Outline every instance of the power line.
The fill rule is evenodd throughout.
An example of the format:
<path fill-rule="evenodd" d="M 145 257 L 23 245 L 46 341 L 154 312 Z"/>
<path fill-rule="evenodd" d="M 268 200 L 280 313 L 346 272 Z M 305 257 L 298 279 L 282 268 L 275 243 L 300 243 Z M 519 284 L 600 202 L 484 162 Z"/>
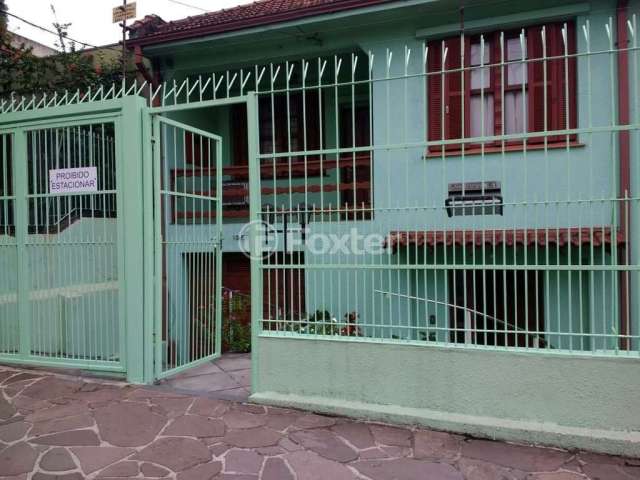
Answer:
<path fill-rule="evenodd" d="M 168 0 L 168 2 L 173 3 L 198 10 L 205 13 L 209 13 L 210 11 L 200 7 L 193 5 L 177 0 Z"/>
<path fill-rule="evenodd" d="M 6 15 L 14 18 L 25 23 L 26 24 L 45 32 L 58 37 L 59 33 L 54 31 L 40 25 L 34 23 L 24 18 L 14 14 L 8 11 L 3 11 Z M 94 45 L 90 43 L 80 41 L 71 37 L 67 35 L 68 36 L 64 37 L 73 42 L 86 47 L 95 48 L 93 49 L 110 50 L 116 52 L 120 54 L 122 53 L 120 49 L 108 46 L 100 46 Z M 143 57 L 148 59 L 149 58 L 143 55 Z"/>

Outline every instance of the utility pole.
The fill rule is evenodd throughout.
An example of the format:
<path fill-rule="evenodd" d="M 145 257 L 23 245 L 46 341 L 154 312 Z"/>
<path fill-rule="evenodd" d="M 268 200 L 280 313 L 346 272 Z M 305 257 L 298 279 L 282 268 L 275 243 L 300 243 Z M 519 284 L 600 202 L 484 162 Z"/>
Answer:
<path fill-rule="evenodd" d="M 126 33 L 127 33 L 127 20 L 130 18 L 135 19 L 136 13 L 136 7 L 137 5 L 135 1 L 128 4 L 127 0 L 123 0 L 121 6 L 113 8 L 113 16 L 112 20 L 113 24 L 119 24 L 122 29 L 122 78 L 124 83 L 126 78 L 127 60 Z"/>
<path fill-rule="evenodd" d="M 122 23 L 122 73 L 123 85 L 125 84 L 126 78 L 126 70 L 127 66 L 126 57 L 126 32 L 127 14 L 126 16 L 127 8 L 127 0 L 123 0 L 122 8 L 124 15 Z"/>

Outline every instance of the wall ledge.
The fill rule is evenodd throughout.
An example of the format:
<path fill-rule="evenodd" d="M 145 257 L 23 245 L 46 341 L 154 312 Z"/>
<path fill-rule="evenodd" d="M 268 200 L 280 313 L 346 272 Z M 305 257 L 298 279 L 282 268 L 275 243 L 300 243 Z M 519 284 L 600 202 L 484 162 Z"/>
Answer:
<path fill-rule="evenodd" d="M 342 400 L 325 397 L 296 395 L 271 392 L 259 392 L 251 395 L 250 401 L 261 404 L 282 407 L 296 408 L 322 413 L 388 423 L 414 425 L 440 430 L 466 434 L 476 437 L 498 440 L 520 442 L 572 449 L 577 448 L 602 453 L 640 458 L 640 432 L 596 429 L 564 426 L 553 423 L 514 420 L 492 417 L 474 416 L 434 410 Z"/>
<path fill-rule="evenodd" d="M 591 10 L 591 4 L 586 2 L 566 5 L 561 5 L 545 9 L 531 10 L 525 12 L 495 17 L 472 20 L 465 22 L 465 33 L 469 34 L 480 33 L 484 30 L 491 29 L 501 29 L 522 28 L 523 26 L 545 22 L 566 19 L 581 15 L 588 14 Z M 421 39 L 428 39 L 441 37 L 454 34 L 459 34 L 460 30 L 460 23 L 442 25 L 421 29 L 416 32 L 416 38 Z"/>

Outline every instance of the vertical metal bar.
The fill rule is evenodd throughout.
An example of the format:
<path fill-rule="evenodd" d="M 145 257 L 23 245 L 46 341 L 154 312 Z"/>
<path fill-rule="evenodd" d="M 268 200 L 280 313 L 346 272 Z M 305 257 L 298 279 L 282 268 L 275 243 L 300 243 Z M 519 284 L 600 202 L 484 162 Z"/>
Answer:
<path fill-rule="evenodd" d="M 27 132 L 23 130 L 17 130 L 14 135 L 12 148 L 13 156 L 12 169 L 14 174 L 15 190 L 15 215 L 18 271 L 18 290 L 17 294 L 18 304 L 19 334 L 20 344 L 19 353 L 24 358 L 29 357 L 31 341 L 31 321 L 29 297 L 29 274 L 28 251 L 26 245 L 28 230 L 28 206 L 27 191 L 28 187 L 27 170 Z"/>
<path fill-rule="evenodd" d="M 163 249 L 162 226 L 164 219 L 162 207 L 163 195 L 162 197 L 161 172 L 163 167 L 166 141 L 166 127 L 161 124 L 158 116 L 152 116 L 152 122 L 154 135 L 152 163 L 153 187 L 153 201 L 155 257 L 154 295 L 155 301 L 154 316 L 155 320 L 154 324 L 155 378 L 159 378 L 169 360 L 168 344 L 169 340 L 163 328 L 163 319 L 168 318 L 164 306 L 164 295 L 163 280 L 165 273 L 163 267 L 163 259 L 166 254 Z"/>
<path fill-rule="evenodd" d="M 222 180 L 223 174 L 222 151 L 222 140 L 215 141 L 216 149 L 216 211 L 216 220 L 217 240 L 215 262 L 215 352 L 213 353 L 220 355 L 222 351 L 221 343 L 222 339 L 222 263 L 223 237 L 223 211 L 222 207 L 223 195 L 223 184 Z M 249 121 L 246 125 L 250 125 Z"/>

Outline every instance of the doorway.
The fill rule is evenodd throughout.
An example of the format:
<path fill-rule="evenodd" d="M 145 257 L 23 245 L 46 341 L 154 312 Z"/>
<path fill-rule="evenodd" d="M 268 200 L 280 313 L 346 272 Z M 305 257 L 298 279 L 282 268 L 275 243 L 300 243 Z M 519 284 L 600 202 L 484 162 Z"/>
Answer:
<path fill-rule="evenodd" d="M 450 310 L 450 341 L 456 343 L 468 343 L 491 346 L 526 347 L 540 347 L 545 345 L 544 337 L 537 333 L 544 331 L 544 302 L 543 273 L 536 271 L 512 270 L 456 270 L 449 272 L 448 282 Z"/>

